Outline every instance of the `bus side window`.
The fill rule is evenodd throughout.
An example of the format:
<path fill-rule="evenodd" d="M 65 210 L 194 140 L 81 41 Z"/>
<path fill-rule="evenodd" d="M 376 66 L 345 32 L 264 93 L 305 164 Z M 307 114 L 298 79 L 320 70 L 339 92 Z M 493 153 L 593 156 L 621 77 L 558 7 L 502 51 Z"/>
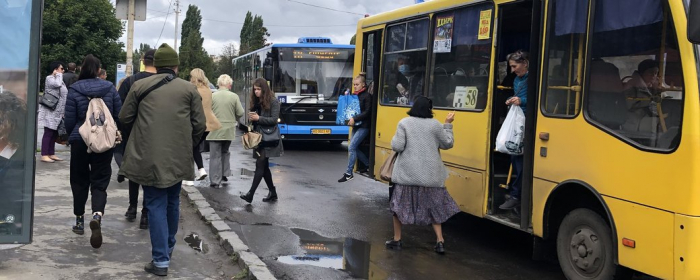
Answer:
<path fill-rule="evenodd" d="M 427 60 L 427 53 L 429 30 L 429 19 L 419 19 L 388 27 L 384 55 L 384 72 L 380 98 L 381 104 L 401 105 L 410 106 L 415 97 L 423 95 L 424 89 L 424 82 Z"/>
<path fill-rule="evenodd" d="M 599 1 L 596 6 L 593 30 L 591 57 L 596 58 L 590 64 L 589 87 L 586 91 L 585 109 L 589 118 L 599 126 L 613 132 L 626 141 L 645 147 L 667 150 L 676 148 L 680 141 L 680 129 L 683 98 L 683 83 L 680 57 L 675 29 L 667 5 L 659 0 L 622 0 L 620 1 Z M 633 4 L 638 13 L 632 14 L 622 11 Z M 602 82 L 606 86 L 597 86 Z M 604 93 L 601 88 L 607 89 Z"/>

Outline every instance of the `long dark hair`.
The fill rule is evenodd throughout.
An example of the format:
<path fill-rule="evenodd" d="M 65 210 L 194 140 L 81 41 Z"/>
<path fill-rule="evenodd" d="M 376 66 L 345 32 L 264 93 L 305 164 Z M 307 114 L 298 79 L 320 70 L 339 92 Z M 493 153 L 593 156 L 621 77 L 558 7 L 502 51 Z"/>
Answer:
<path fill-rule="evenodd" d="M 88 54 L 84 59 L 82 64 L 81 69 L 79 76 L 79 80 L 88 79 L 93 79 L 99 76 L 100 67 L 101 63 L 100 60 L 91 54 Z"/>
<path fill-rule="evenodd" d="M 432 110 L 433 106 L 432 104 L 432 100 L 424 96 L 419 96 L 415 98 L 414 103 L 410 110 L 407 113 L 409 116 L 421 118 L 433 118 L 433 114 Z"/>
<path fill-rule="evenodd" d="M 3 92 L 5 93 L 0 93 L 0 138 L 6 138 L 8 141 L 11 148 L 18 148 L 24 138 L 24 122 L 26 111 L 26 106 L 23 100 L 20 99 L 16 96 L 8 91 Z"/>
<path fill-rule="evenodd" d="M 254 110 L 256 105 L 260 105 L 264 109 L 269 110 L 272 102 L 275 97 L 265 79 L 261 78 L 257 78 L 254 82 L 251 94 L 251 99 L 250 110 Z M 261 88 L 261 96 L 259 99 L 255 94 L 255 87 Z"/>

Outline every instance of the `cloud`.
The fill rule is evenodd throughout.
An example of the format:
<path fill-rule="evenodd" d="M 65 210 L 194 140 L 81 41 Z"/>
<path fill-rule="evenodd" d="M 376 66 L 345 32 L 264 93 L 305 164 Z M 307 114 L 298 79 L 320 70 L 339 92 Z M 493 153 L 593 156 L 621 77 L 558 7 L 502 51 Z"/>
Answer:
<path fill-rule="evenodd" d="M 414 4 L 414 0 L 393 0 L 387 1 L 365 0 L 293 0 L 313 5 L 321 6 L 351 13 L 341 12 L 318 8 L 286 0 L 180 0 L 180 8 L 178 38 L 178 47 L 180 43 L 180 31 L 189 4 L 196 5 L 201 11 L 203 20 L 201 31 L 204 38 L 204 46 L 208 53 L 216 55 L 220 54 L 223 46 L 232 43 L 239 47 L 240 31 L 246 12 L 250 11 L 253 15 L 261 15 L 271 35 L 269 41 L 276 43 L 295 43 L 299 37 L 310 36 L 330 37 L 334 43 L 347 44 L 355 33 L 357 21 L 365 14 L 376 14 Z M 175 14 L 169 11 L 174 11 L 175 0 L 152 0 L 147 2 L 147 20 L 134 22 L 134 49 L 141 43 L 149 44 L 153 47 L 164 42 L 173 45 L 175 36 Z M 120 40 L 126 45 L 126 31 Z"/>

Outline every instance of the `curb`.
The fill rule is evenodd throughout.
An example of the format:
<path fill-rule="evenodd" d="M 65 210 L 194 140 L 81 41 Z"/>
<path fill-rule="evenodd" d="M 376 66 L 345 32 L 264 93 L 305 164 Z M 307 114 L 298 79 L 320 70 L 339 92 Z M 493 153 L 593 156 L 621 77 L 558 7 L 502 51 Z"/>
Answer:
<path fill-rule="evenodd" d="M 193 206 L 201 219 L 205 221 L 212 231 L 218 238 L 220 246 L 222 246 L 226 252 L 244 271 L 245 275 L 239 279 L 254 280 L 272 280 L 276 279 L 265 264 L 258 256 L 251 252 L 239 237 L 221 218 L 209 204 L 196 187 L 182 185 L 182 191 Z"/>

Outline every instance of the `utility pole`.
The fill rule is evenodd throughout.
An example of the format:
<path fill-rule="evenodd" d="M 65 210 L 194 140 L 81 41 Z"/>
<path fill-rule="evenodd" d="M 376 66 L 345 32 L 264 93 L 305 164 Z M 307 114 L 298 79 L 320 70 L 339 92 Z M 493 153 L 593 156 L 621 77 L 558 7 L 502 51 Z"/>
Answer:
<path fill-rule="evenodd" d="M 177 52 L 178 31 L 179 15 L 180 11 L 179 6 L 179 0 L 176 0 L 175 7 L 175 30 L 174 39 L 174 48 Z"/>
<path fill-rule="evenodd" d="M 135 7 L 135 0 L 129 0 L 128 7 L 128 12 L 127 16 L 128 20 L 127 39 L 127 55 L 126 70 L 125 68 L 127 78 L 133 74 L 133 45 L 134 29 Z"/>

